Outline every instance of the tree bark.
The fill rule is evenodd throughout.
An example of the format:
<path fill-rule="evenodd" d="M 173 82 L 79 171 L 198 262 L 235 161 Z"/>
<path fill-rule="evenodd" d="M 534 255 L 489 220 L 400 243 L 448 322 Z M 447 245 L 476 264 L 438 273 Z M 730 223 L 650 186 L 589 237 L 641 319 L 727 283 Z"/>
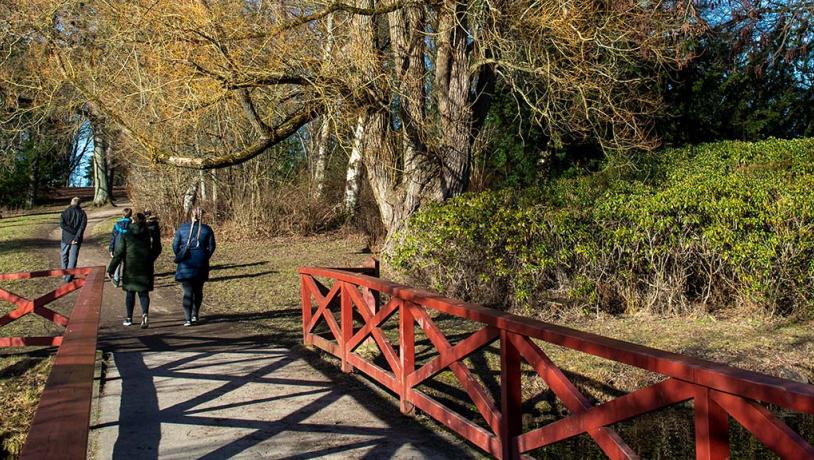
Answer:
<path fill-rule="evenodd" d="M 363 143 L 365 138 L 365 126 L 366 116 L 360 116 L 354 129 L 354 133 L 352 149 L 347 168 L 346 179 L 344 204 L 345 212 L 350 216 L 354 215 L 358 206 L 361 186 L 362 170 L 363 165 L 362 160 L 362 151 L 364 147 Z"/>
<path fill-rule="evenodd" d="M 325 181 L 325 174 L 328 158 L 328 146 L 330 139 L 330 123 L 328 118 L 322 117 L 321 126 L 316 145 L 316 155 L 314 167 L 314 172 L 315 194 L 316 198 L 322 198 L 324 193 Z"/>
<path fill-rule="evenodd" d="M 186 218 L 190 213 L 193 207 L 196 205 L 197 201 L 198 190 L 200 183 L 199 178 L 195 177 L 190 185 L 186 191 L 183 198 L 183 203 L 184 217 Z"/>
<path fill-rule="evenodd" d="M 36 203 L 36 197 L 39 186 L 39 160 L 38 155 L 35 150 L 31 150 L 31 155 L 29 169 L 29 181 L 26 200 L 26 208 L 33 208 Z"/>
<path fill-rule="evenodd" d="M 93 202 L 93 206 L 102 206 L 112 203 L 111 199 L 111 195 L 109 187 L 110 181 L 108 177 L 108 171 L 107 167 L 108 163 L 106 158 L 109 150 L 108 139 L 104 130 L 98 122 L 93 126 L 94 146 L 92 162 L 94 195 Z"/>

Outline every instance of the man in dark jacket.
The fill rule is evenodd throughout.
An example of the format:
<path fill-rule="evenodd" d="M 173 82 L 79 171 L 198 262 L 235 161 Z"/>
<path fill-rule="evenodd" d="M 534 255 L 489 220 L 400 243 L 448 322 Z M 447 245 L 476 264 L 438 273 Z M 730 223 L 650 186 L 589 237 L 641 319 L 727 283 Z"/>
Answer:
<path fill-rule="evenodd" d="M 79 250 L 83 240 L 83 236 L 87 223 L 87 216 L 84 210 L 80 209 L 80 197 L 74 197 L 71 201 L 71 205 L 62 212 L 60 226 L 62 230 L 61 243 L 61 269 L 71 269 L 76 267 Z M 74 275 L 66 275 L 64 278 L 65 282 L 69 282 L 74 279 Z"/>

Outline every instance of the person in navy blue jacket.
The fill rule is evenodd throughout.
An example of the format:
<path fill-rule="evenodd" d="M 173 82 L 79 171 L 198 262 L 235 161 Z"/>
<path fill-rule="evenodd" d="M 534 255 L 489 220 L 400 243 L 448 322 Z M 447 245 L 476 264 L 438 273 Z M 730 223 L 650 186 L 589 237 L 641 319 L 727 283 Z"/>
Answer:
<path fill-rule="evenodd" d="M 122 217 L 115 222 L 113 226 L 110 242 L 108 247 L 111 258 L 115 255 L 116 244 L 120 237 L 127 233 L 128 227 L 132 221 L 132 208 L 124 208 L 122 211 Z M 114 286 L 118 286 L 120 281 L 122 266 L 118 264 L 112 276 L 112 281 Z"/>
<path fill-rule="evenodd" d="M 209 277 L 209 261 L 216 248 L 214 233 L 210 226 L 202 223 L 203 210 L 199 208 L 194 208 L 191 214 L 191 221 L 182 224 L 176 231 L 172 245 L 173 251 L 176 257 L 176 266 L 175 280 L 181 283 L 184 291 L 183 306 L 185 321 L 183 326 L 190 326 L 198 321 L 203 294 L 203 286 Z"/>

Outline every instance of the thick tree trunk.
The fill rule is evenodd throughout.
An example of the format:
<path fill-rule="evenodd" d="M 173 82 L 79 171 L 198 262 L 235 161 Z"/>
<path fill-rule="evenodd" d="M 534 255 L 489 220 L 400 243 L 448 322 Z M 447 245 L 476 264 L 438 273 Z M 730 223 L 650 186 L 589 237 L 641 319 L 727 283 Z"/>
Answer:
<path fill-rule="evenodd" d="M 108 177 L 108 163 L 106 157 L 108 153 L 108 139 L 99 124 L 93 126 L 94 132 L 94 146 L 92 163 L 94 195 L 93 202 L 93 206 L 103 206 L 111 203 L 111 195 L 109 187 L 110 181 Z"/>

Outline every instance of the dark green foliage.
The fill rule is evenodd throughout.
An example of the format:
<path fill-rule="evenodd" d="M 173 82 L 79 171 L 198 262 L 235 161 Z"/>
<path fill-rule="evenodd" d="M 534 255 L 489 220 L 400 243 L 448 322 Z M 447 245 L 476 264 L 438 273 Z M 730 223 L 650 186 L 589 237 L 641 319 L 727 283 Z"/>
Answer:
<path fill-rule="evenodd" d="M 614 312 L 648 309 L 662 313 L 682 313 L 695 308 L 713 309 L 741 305 L 757 306 L 782 314 L 810 312 L 814 297 L 814 138 L 788 141 L 772 140 L 757 143 L 725 142 L 639 155 L 635 158 L 610 158 L 602 172 L 555 180 L 543 187 L 469 194 L 422 210 L 399 237 L 391 263 L 437 290 L 491 304 L 505 306 L 598 309 Z"/>
<path fill-rule="evenodd" d="M 791 0 L 767 5 L 760 2 L 729 2 L 700 4 L 701 13 L 713 27 L 693 45 L 699 56 L 682 69 L 665 75 L 664 93 L 666 108 L 656 129 L 668 145 L 707 142 L 727 139 L 755 141 L 769 137 L 788 138 L 814 136 L 814 87 L 809 76 L 814 58 L 814 48 L 807 45 L 813 37 L 807 24 L 812 18 L 814 11 L 802 1 Z"/>

